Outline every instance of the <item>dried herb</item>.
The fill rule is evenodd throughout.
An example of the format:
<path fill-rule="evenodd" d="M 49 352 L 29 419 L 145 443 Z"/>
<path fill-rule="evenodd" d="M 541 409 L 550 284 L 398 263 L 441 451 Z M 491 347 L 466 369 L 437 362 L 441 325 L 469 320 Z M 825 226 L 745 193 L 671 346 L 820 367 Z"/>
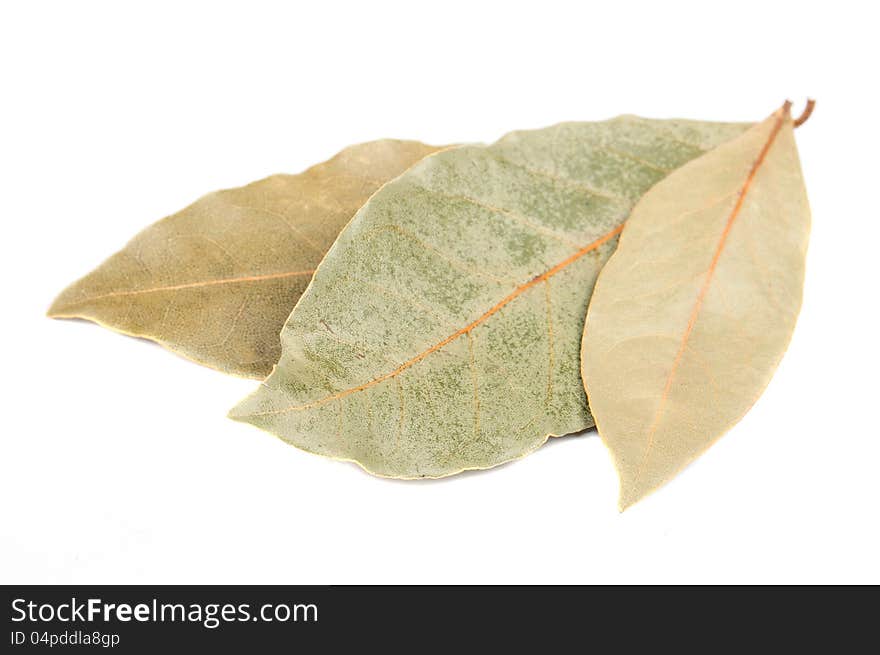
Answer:
<path fill-rule="evenodd" d="M 361 205 L 379 187 L 437 148 L 412 141 L 381 140 L 353 146 L 298 175 L 276 175 L 242 187 L 210 193 L 181 211 L 148 227 L 98 268 L 66 289 L 52 304 L 48 315 L 58 318 L 85 318 L 123 333 L 151 339 L 195 361 L 238 376 L 264 378 L 280 356 L 279 330 L 310 280 L 314 270 L 339 233 Z"/>
<path fill-rule="evenodd" d="M 621 480 L 620 505 L 624 509 L 667 481 L 729 429 L 745 414 L 766 387 L 788 344 L 800 309 L 810 218 L 794 137 L 788 102 L 782 109 L 740 136 L 675 171 L 641 198 L 627 222 L 618 247 L 598 279 L 585 323 L 582 355 L 583 377 L 598 430 L 613 455 Z"/>

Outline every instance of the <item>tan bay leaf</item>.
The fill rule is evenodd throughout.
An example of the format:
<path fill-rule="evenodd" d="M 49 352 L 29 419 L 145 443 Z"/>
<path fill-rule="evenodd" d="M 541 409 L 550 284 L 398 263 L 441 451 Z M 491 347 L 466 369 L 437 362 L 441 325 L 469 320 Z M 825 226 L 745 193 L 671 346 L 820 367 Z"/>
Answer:
<path fill-rule="evenodd" d="M 264 429 L 307 451 L 355 462 L 373 474 L 404 478 L 440 477 L 475 468 L 486 468 L 523 456 L 541 445 L 550 436 L 580 431 L 593 425 L 580 379 L 579 347 L 587 304 L 595 277 L 614 247 L 621 225 L 640 196 L 669 172 L 747 129 L 748 125 L 651 120 L 628 116 L 597 123 L 565 123 L 547 129 L 511 133 L 491 146 L 465 146 L 429 156 L 375 194 L 340 235 L 282 330 L 282 356 L 272 375 L 230 415 Z"/>
<path fill-rule="evenodd" d="M 613 455 L 620 477 L 620 503 L 622 510 L 666 482 L 737 422 L 763 392 L 788 345 L 800 307 L 810 220 L 788 103 L 767 120 L 672 173 L 641 198 L 626 224 L 618 248 L 598 278 L 587 316 L 582 347 L 583 380 L 600 435 Z"/>
<path fill-rule="evenodd" d="M 297 175 L 275 175 L 245 186 L 211 193 L 182 210 L 146 228 L 99 267 L 63 291 L 49 309 L 49 316 L 57 318 L 84 318 L 126 334 L 151 339 L 192 360 L 239 376 L 264 378 L 280 356 L 279 331 L 308 283 L 318 263 L 355 212 L 380 186 L 439 148 L 412 141 L 380 140 L 348 147 L 332 158 Z"/>

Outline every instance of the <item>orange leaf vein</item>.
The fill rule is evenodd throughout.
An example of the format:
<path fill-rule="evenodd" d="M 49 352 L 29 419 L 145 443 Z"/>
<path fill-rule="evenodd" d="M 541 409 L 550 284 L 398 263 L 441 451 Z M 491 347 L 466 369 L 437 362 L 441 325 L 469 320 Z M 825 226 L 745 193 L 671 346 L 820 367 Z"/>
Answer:
<path fill-rule="evenodd" d="M 312 275 L 315 270 L 304 270 L 300 271 L 292 271 L 269 274 L 228 278 L 224 278 L 173 285 L 160 286 L 148 288 L 110 292 L 73 301 L 68 305 L 75 305 L 112 297 L 121 297 L 159 292 L 180 290 L 218 285 L 240 283 L 254 282 L 298 276 Z"/>
<path fill-rule="evenodd" d="M 589 244 L 583 247 L 545 272 L 518 286 L 514 290 L 472 322 L 402 364 L 392 371 L 375 378 L 365 383 L 305 404 L 290 406 L 274 410 L 253 413 L 252 416 L 271 415 L 313 408 L 348 396 L 394 378 L 424 359 L 462 336 L 468 334 L 516 298 L 528 290 L 544 282 L 587 254 L 597 249 L 621 233 L 625 225 L 621 224 Z"/>
<path fill-rule="evenodd" d="M 745 181 L 740 189 L 737 200 L 728 217 L 702 284 L 697 296 L 675 357 L 671 367 L 656 411 L 648 432 L 648 439 L 636 479 L 639 479 L 644 472 L 649 454 L 653 446 L 655 434 L 664 413 L 673 385 L 676 373 L 686 351 L 689 339 L 697 320 L 707 293 L 712 283 L 715 271 L 733 226 L 742 209 L 746 197 L 754 182 L 755 178 L 778 134 L 790 109 L 790 102 L 786 102 L 778 113 L 777 118 L 767 139 L 753 164 Z"/>

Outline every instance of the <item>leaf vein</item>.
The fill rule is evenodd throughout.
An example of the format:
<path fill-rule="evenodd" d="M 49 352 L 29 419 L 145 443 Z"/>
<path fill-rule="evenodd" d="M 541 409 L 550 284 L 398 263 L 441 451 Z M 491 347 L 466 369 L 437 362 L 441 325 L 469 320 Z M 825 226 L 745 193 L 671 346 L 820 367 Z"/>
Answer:
<path fill-rule="evenodd" d="M 767 139 L 752 166 L 740 190 L 738 198 L 729 215 L 716 247 L 709 268 L 696 298 L 686 327 L 680 341 L 680 345 L 672 364 L 652 422 L 648 430 L 648 440 L 635 478 L 636 484 L 644 473 L 650 453 L 653 447 L 655 434 L 665 410 L 675 377 L 682 360 L 691 335 L 701 310 L 705 297 L 712 282 L 714 274 L 730 233 L 754 181 L 789 112 L 790 103 L 786 103 L 784 107 L 778 112 L 776 120 Z"/>
<path fill-rule="evenodd" d="M 557 183 L 584 191 L 592 195 L 600 197 L 616 202 L 625 203 L 628 207 L 631 203 L 630 200 L 618 195 L 605 191 L 600 191 L 582 182 L 570 177 L 560 176 L 557 174 L 526 166 L 501 155 L 496 153 L 490 153 L 497 159 L 507 163 L 528 173 L 533 176 L 547 178 Z"/>
<path fill-rule="evenodd" d="M 251 413 L 251 416 L 273 415 L 294 411 L 301 411 L 344 398 L 356 392 L 395 378 L 403 372 L 460 337 L 470 332 L 526 291 L 552 277 L 585 255 L 595 250 L 619 235 L 623 228 L 622 223 L 545 272 L 529 281 L 516 287 L 513 291 L 469 324 L 428 348 L 390 372 L 379 376 L 363 384 L 343 390 L 323 398 L 300 405 L 293 405 L 277 409 Z"/>
<path fill-rule="evenodd" d="M 168 285 L 148 288 L 110 292 L 76 300 L 67 304 L 68 307 L 112 297 L 125 297 L 144 294 L 179 290 L 217 285 L 264 281 L 290 277 L 312 275 L 315 270 L 302 270 L 260 275 L 245 276 L 232 278 L 222 278 L 175 285 Z"/>

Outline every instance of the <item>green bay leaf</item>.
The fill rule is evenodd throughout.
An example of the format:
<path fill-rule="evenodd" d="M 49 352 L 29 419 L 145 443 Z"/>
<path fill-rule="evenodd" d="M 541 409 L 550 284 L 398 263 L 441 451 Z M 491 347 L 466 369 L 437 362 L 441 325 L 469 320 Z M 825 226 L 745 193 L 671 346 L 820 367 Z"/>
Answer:
<path fill-rule="evenodd" d="M 370 198 L 334 243 L 284 327 L 281 359 L 269 379 L 231 412 L 231 417 L 264 428 L 305 451 L 356 462 L 373 474 L 404 478 L 442 477 L 468 469 L 487 468 L 522 456 L 540 446 L 549 436 L 579 431 L 593 426 L 580 377 L 579 348 L 587 305 L 596 276 L 615 246 L 617 235 L 636 201 L 669 172 L 747 129 L 748 125 L 651 120 L 628 116 L 597 123 L 567 123 L 544 129 L 511 133 L 491 146 L 466 146 L 430 155 Z"/>
<path fill-rule="evenodd" d="M 279 332 L 323 256 L 354 213 L 380 186 L 438 148 L 412 141 L 380 140 L 348 147 L 332 158 L 297 175 L 274 175 L 246 186 L 210 193 L 181 211 L 155 223 L 134 237 L 124 248 L 61 293 L 47 312 L 53 318 L 85 318 L 126 334 L 151 339 L 195 361 L 232 374 L 263 379 L 280 356 Z"/>

